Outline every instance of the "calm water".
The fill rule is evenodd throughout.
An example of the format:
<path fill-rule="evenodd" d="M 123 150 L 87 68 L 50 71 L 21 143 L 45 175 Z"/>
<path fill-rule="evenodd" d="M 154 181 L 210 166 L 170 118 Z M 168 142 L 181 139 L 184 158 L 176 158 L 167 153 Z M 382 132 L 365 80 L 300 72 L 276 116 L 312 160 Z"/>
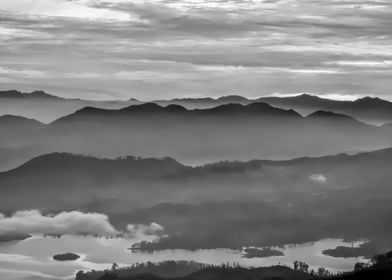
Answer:
<path fill-rule="evenodd" d="M 341 240 L 327 239 L 308 244 L 286 246 L 282 248 L 275 248 L 283 251 L 285 256 L 251 259 L 243 258 L 241 252 L 229 250 L 200 250 L 196 251 L 172 250 L 151 253 L 133 252 L 127 250 L 135 240 L 123 239 L 111 239 L 76 236 L 65 236 L 61 238 L 45 237 L 35 237 L 19 242 L 0 243 L 0 279 L 14 280 L 27 279 L 31 280 L 46 279 L 73 279 L 77 270 L 103 269 L 110 268 L 114 261 L 122 267 L 137 262 L 144 262 L 149 261 L 156 262 L 168 260 L 192 260 L 205 263 L 220 264 L 224 262 L 238 262 L 242 265 L 253 266 L 267 266 L 280 264 L 292 265 L 294 260 L 300 260 L 309 264 L 311 268 L 325 267 L 332 271 L 340 271 L 351 270 L 356 262 L 362 260 L 358 258 L 339 259 L 321 255 L 322 250 L 343 246 L 351 246 L 351 243 L 346 243 Z M 58 262 L 51 259 L 53 255 L 67 252 L 78 253 L 82 258 L 73 262 Z M 361 244 L 356 242 L 355 246 Z"/>

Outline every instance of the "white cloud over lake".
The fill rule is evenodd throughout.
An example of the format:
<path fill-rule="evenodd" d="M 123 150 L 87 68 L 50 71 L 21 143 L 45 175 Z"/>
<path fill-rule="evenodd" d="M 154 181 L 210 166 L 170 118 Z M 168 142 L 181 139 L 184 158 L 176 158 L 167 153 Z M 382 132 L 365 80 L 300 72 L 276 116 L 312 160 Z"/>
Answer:
<path fill-rule="evenodd" d="M 139 240 L 158 238 L 158 235 L 164 232 L 164 228 L 160 225 L 153 222 L 148 225 L 136 224 L 128 224 L 124 231 L 116 229 L 111 223 L 107 215 L 99 213 L 86 213 L 78 211 L 62 212 L 55 214 L 43 214 L 37 210 L 27 210 L 16 212 L 8 217 L 0 212 L 0 235 L 25 234 L 50 235 L 77 235 L 82 234 L 108 236 L 124 235 L 126 237 Z"/>
<path fill-rule="evenodd" d="M 314 182 L 318 183 L 323 184 L 327 183 L 328 180 L 327 179 L 324 175 L 320 174 L 314 174 L 310 176 L 309 179 Z"/>
<path fill-rule="evenodd" d="M 79 234 L 115 235 L 119 232 L 111 225 L 107 216 L 103 214 L 95 213 L 83 213 L 78 211 L 64 212 L 52 215 L 43 215 L 39 210 L 29 210 L 27 211 L 19 211 L 10 216 L 6 216 L 0 213 L 0 234 L 18 233 L 39 234 L 52 234 L 56 235 Z"/>

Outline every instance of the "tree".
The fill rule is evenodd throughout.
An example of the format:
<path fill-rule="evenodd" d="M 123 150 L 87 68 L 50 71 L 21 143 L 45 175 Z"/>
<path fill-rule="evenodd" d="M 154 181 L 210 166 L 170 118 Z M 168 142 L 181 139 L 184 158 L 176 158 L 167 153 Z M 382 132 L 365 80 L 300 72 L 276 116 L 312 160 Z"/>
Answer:
<path fill-rule="evenodd" d="M 379 265 L 384 264 L 388 262 L 388 259 L 387 255 L 380 254 L 382 255 L 376 255 L 371 258 L 371 262 L 375 265 Z"/>
<path fill-rule="evenodd" d="M 326 269 L 324 267 L 320 267 L 318 270 L 318 276 L 321 277 L 328 277 L 330 274 L 330 272 Z"/>
<path fill-rule="evenodd" d="M 367 269 L 370 266 L 366 263 L 363 263 L 359 262 L 357 263 L 356 263 L 354 267 L 354 271 L 357 272 Z"/>
<path fill-rule="evenodd" d="M 106 272 L 105 274 L 98 278 L 98 280 L 115 280 L 119 279 L 117 274 L 112 272 Z"/>
<path fill-rule="evenodd" d="M 117 269 L 119 267 L 117 263 L 113 263 L 111 269 L 113 271 Z"/>
<path fill-rule="evenodd" d="M 391 251 L 387 253 L 386 256 L 389 260 L 392 260 L 392 251 Z"/>
<path fill-rule="evenodd" d="M 84 271 L 81 270 L 76 273 L 76 278 L 74 279 L 78 280 L 81 280 L 86 279 Z"/>
<path fill-rule="evenodd" d="M 294 261 L 294 270 L 298 270 L 299 265 L 299 261 L 295 260 L 297 261 Z"/>
<path fill-rule="evenodd" d="M 306 273 L 308 272 L 309 267 L 310 266 L 303 262 L 300 262 L 299 266 L 300 264 L 300 271 L 302 271 Z"/>
<path fill-rule="evenodd" d="M 302 271 L 306 273 L 308 273 L 309 265 L 308 266 L 305 262 L 297 261 L 298 260 L 294 261 L 294 270 L 297 270 Z"/>

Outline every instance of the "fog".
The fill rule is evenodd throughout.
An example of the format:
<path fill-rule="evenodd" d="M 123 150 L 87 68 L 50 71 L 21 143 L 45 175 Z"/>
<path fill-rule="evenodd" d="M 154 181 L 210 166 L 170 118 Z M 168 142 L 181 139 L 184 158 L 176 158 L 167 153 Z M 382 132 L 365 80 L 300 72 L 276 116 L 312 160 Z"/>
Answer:
<path fill-rule="evenodd" d="M 114 160 L 58 153 L 38 157 L 11 171 L 0 173 L 0 180 L 2 195 L 0 199 L 1 211 L 7 213 L 16 208 L 38 209 L 46 213 L 66 211 L 77 209 L 86 212 L 105 213 L 118 231 L 128 232 L 133 236 L 138 236 L 138 232 L 169 236 L 156 243 L 144 244 L 142 250 L 216 248 L 241 248 L 245 246 L 268 246 L 315 241 L 325 238 L 344 238 L 349 241 L 367 239 L 373 243 L 372 252 L 378 252 L 387 245 L 392 229 L 389 222 L 392 200 L 389 189 L 391 178 L 389 163 L 392 157 L 392 149 L 387 149 L 354 155 L 340 155 L 316 158 L 302 158 L 286 161 L 257 160 L 248 162 L 221 162 L 197 167 L 187 166 L 169 158 L 158 159 L 124 158 Z M 372 173 L 363 172 L 372 168 Z"/>
<path fill-rule="evenodd" d="M 10 216 L 5 216 L 0 213 L 0 235 L 19 234 L 38 234 L 55 235 L 78 234 L 105 235 L 115 235 L 119 232 L 110 224 L 107 216 L 102 214 L 94 213 L 84 213 L 77 211 L 67 212 L 63 212 L 53 215 L 43 215 L 37 210 L 31 210 L 27 211 L 19 211 Z"/>

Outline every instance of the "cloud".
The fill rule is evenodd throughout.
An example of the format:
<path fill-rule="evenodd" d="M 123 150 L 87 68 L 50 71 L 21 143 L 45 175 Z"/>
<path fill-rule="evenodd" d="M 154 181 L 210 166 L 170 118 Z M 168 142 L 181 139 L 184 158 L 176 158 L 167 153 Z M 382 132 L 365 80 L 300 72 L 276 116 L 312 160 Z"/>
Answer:
<path fill-rule="evenodd" d="M 118 230 L 111 224 L 107 215 L 96 213 L 84 213 L 79 211 L 63 212 L 56 214 L 51 214 L 43 215 L 39 210 L 28 210 L 26 211 L 19 211 L 10 216 L 0 213 L 0 235 L 28 234 L 49 235 L 76 235 L 83 234 L 107 236 L 122 236 L 136 240 L 153 240 L 159 238 L 160 234 L 164 232 L 165 228 L 154 222 L 148 225 L 138 224 L 128 224 L 125 231 Z"/>
<path fill-rule="evenodd" d="M 274 93 L 270 96 L 281 97 L 290 97 L 299 96 L 305 94 L 309 95 L 318 96 L 322 98 L 334 100 L 349 101 L 353 101 L 358 99 L 362 97 L 361 96 L 357 94 L 334 93 L 328 93 L 320 94 L 316 92 L 302 92 L 300 93 Z"/>
<path fill-rule="evenodd" d="M 27 0 L 15 0 L 11 1 L 0 1 L 0 10 L 3 10 L 11 12 L 32 15 L 55 17 L 62 17 L 86 19 L 99 20 L 122 20 L 126 21 L 132 19 L 129 14 L 111 10 L 92 7 L 89 4 L 90 1 L 80 0 L 69 1 L 63 0 L 37 0 L 33 1 Z"/>
<path fill-rule="evenodd" d="M 115 235 L 119 233 L 109 222 L 109 218 L 105 215 L 97 213 L 83 213 L 78 211 L 64 212 L 54 215 L 43 215 L 39 210 L 31 210 L 27 211 L 19 211 L 8 217 L 0 213 L 0 235 L 4 234 L 17 233 L 40 234 L 53 234 L 57 235 L 76 234 L 109 235 Z"/>
<path fill-rule="evenodd" d="M 327 65 L 335 65 L 352 67 L 367 68 L 383 68 L 381 69 L 391 68 L 392 70 L 392 60 L 373 61 L 365 60 L 360 60 L 356 61 L 338 61 L 326 62 Z"/>
<path fill-rule="evenodd" d="M 40 89 L 65 97 L 98 98 L 102 96 L 125 99 L 136 97 L 144 100 L 194 95 L 207 96 L 235 93 L 253 97 L 279 92 L 343 92 L 347 94 L 377 95 L 385 98 L 392 97 L 391 75 L 392 37 L 390 30 L 392 23 L 392 3 L 385 1 L 360 0 L 346 1 L 274 0 L 212 0 L 72 0 L 0 1 L 0 61 L 3 69 L 14 69 L 15 65 L 33 72 L 8 73 L 3 88 L 14 88 L 24 91 Z M 69 84 L 68 73 L 75 73 L 78 81 Z M 77 75 L 79 73 L 94 73 L 90 75 Z"/>
<path fill-rule="evenodd" d="M 164 227 L 156 223 L 152 223 L 149 225 L 140 225 L 142 224 L 132 225 L 130 224 L 127 226 L 128 236 L 135 239 L 143 239 L 147 236 L 153 237 L 160 233 L 164 232 Z"/>
<path fill-rule="evenodd" d="M 310 176 L 309 179 L 314 182 L 322 184 L 326 184 L 327 183 L 327 179 L 324 175 L 320 174 L 314 174 Z"/>
<path fill-rule="evenodd" d="M 45 73 L 41 71 L 37 70 L 20 69 L 16 69 L 4 68 L 0 67 L 0 74 L 10 76 L 15 76 L 33 78 L 41 78 L 45 77 Z"/>

